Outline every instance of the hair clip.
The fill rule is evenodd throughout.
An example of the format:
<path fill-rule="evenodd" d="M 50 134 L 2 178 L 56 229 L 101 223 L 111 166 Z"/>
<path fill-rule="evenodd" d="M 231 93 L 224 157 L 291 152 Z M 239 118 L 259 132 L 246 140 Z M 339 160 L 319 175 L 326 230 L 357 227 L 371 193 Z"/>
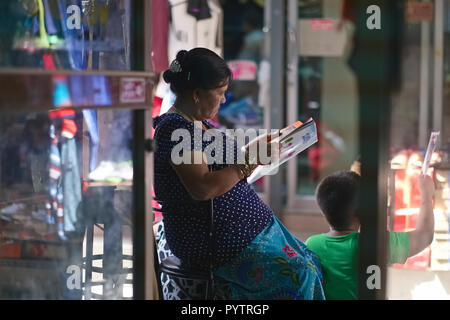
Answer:
<path fill-rule="evenodd" d="M 176 60 L 174 60 L 171 64 L 169 70 L 174 73 L 178 73 L 182 71 L 182 69 L 180 63 Z"/>

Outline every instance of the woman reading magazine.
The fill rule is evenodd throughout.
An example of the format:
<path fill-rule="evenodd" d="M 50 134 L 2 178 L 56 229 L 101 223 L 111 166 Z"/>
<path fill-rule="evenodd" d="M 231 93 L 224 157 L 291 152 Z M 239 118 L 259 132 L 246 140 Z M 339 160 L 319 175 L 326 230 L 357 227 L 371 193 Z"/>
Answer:
<path fill-rule="evenodd" d="M 213 267 L 215 277 L 228 286 L 228 296 L 216 297 L 227 299 L 324 299 L 319 262 L 313 252 L 309 250 L 287 230 L 246 181 L 254 168 L 247 160 L 244 164 L 226 162 L 207 164 L 205 153 L 209 142 L 203 140 L 196 144 L 194 134 L 195 125 L 204 132 L 213 126 L 206 120 L 214 117 L 220 106 L 225 100 L 224 96 L 231 78 L 231 73 L 225 61 L 210 50 L 203 48 L 196 48 L 189 51 L 180 51 L 168 70 L 164 72 L 164 80 L 169 83 L 177 98 L 169 112 L 154 119 L 156 147 L 154 160 L 155 176 L 154 187 L 156 198 L 161 201 L 163 214 L 163 231 L 170 251 L 181 260 L 184 265 L 202 270 L 208 270 L 208 233 L 209 227 L 208 200 L 213 199 L 214 223 Z M 180 140 L 173 141 L 173 134 L 179 128 L 191 135 L 191 149 L 186 158 L 194 161 L 198 154 L 201 161 L 175 164 L 173 160 L 173 150 Z M 231 151 L 236 160 L 238 151 L 236 141 Z M 232 138 L 223 136 L 224 150 Z"/>

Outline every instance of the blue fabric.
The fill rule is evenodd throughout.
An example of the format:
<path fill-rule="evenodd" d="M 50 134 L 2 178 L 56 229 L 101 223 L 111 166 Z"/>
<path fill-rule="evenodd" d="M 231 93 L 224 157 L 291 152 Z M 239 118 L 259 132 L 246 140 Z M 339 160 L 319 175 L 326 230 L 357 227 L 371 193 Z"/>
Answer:
<path fill-rule="evenodd" d="M 89 168 L 89 172 L 94 171 L 97 166 L 98 158 L 97 160 L 98 152 L 98 148 L 99 140 L 97 122 L 97 115 L 96 110 L 92 109 L 83 109 L 83 114 L 85 122 L 86 122 L 90 137 L 90 153 Z"/>
<path fill-rule="evenodd" d="M 215 270 L 215 275 L 230 283 L 232 294 L 232 299 L 243 300 L 257 300 L 262 299 L 266 300 L 283 299 L 308 300 L 324 300 L 325 296 L 322 286 L 322 277 L 320 263 L 316 255 L 290 233 L 275 216 L 271 222 L 249 245 L 245 250 L 231 262 Z"/>
<path fill-rule="evenodd" d="M 85 70 L 87 66 L 88 55 L 83 48 L 82 43 L 84 35 L 84 24 L 82 23 L 80 30 L 75 29 L 69 30 L 66 24 L 68 17 L 67 10 L 68 6 L 72 5 L 76 5 L 82 8 L 81 0 L 59 0 L 58 2 L 61 19 L 61 26 L 63 31 L 70 62 L 71 66 L 73 70 Z"/>
<path fill-rule="evenodd" d="M 54 212 L 58 211 L 57 210 L 57 202 L 58 186 L 60 179 L 61 165 L 61 161 L 60 154 L 58 146 L 58 138 L 57 138 L 55 125 L 52 123 L 49 129 L 49 136 L 51 140 L 49 151 L 50 166 L 49 171 L 49 178 L 47 188 L 48 198 L 46 204 L 46 220 L 47 224 L 55 224 Z"/>
<path fill-rule="evenodd" d="M 57 29 L 54 23 L 53 18 L 51 13 L 51 9 L 48 0 L 43 0 L 44 9 L 45 13 L 45 25 L 47 30 L 46 30 L 48 34 L 55 34 L 57 33 Z"/>
<path fill-rule="evenodd" d="M 77 148 L 75 138 L 63 139 L 61 146 L 61 161 L 63 182 L 63 217 L 64 215 L 63 228 L 64 232 L 72 232 L 77 231 L 77 226 L 79 222 L 77 213 L 82 199 L 80 175 L 78 163 Z"/>
<path fill-rule="evenodd" d="M 204 151 L 211 141 L 203 141 L 198 145 L 194 145 L 194 125 L 178 114 L 172 113 L 166 113 L 154 119 L 155 132 L 154 136 L 157 146 L 154 158 L 154 187 L 156 198 L 162 201 L 164 225 L 167 242 L 172 252 L 185 263 L 204 269 L 209 266 L 205 263 L 208 255 L 209 201 L 203 202 L 193 200 L 181 182 L 169 162 L 173 148 L 180 141 L 171 141 L 173 131 L 180 128 L 188 130 L 191 136 L 191 148 L 196 148 Z M 226 193 L 214 199 L 215 253 L 216 251 L 214 266 L 222 265 L 229 262 L 251 243 L 254 238 L 270 223 L 273 214 L 269 207 L 262 201 L 246 181 L 242 180 Z M 222 133 L 224 151 L 227 138 L 235 146 L 228 151 L 236 160 L 237 156 L 237 146 L 235 141 L 228 138 Z M 228 166 L 227 164 L 219 164 L 215 163 L 211 165 L 213 171 L 219 170 Z M 205 125 L 212 127 L 206 120 Z M 223 156 L 226 161 L 226 152 Z M 213 157 L 216 152 L 212 152 Z"/>
<path fill-rule="evenodd" d="M 76 75 L 72 75 L 70 78 L 70 88 L 73 106 L 89 106 L 93 105 L 100 106 L 112 105 L 112 98 L 106 81 L 106 77 L 101 75 L 92 75 L 88 76 Z M 98 148 L 99 140 L 97 122 L 97 111 L 93 109 L 83 109 L 83 114 L 90 136 L 90 160 L 89 169 L 91 173 L 97 167 L 98 159 Z"/>

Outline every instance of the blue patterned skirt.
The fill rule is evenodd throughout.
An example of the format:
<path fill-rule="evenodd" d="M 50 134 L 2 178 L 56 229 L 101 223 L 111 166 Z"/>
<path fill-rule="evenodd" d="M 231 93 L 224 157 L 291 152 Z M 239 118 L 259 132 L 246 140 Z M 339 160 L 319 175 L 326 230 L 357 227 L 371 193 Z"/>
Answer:
<path fill-rule="evenodd" d="M 325 300 L 322 284 L 322 279 L 320 263 L 316 255 L 290 233 L 275 216 L 269 224 L 252 242 L 249 246 L 230 263 L 215 270 L 215 275 L 229 283 L 231 289 L 232 299 L 241 300 L 245 299 L 256 300 L 263 299 L 267 300 L 278 299 Z"/>
<path fill-rule="evenodd" d="M 276 300 L 285 299 L 308 300 L 324 300 L 325 298 L 322 286 L 322 279 L 320 263 L 316 255 L 290 233 L 275 216 L 268 226 L 253 240 L 251 244 L 230 263 L 215 269 L 216 283 L 215 290 L 216 295 L 215 299 L 252 300 Z M 201 299 L 202 283 L 198 281 L 187 282 L 180 279 L 174 279 L 162 273 L 161 278 L 164 299 Z M 159 259 L 172 255 L 165 241 L 162 225 L 160 225 L 157 236 L 158 246 L 158 255 Z"/>

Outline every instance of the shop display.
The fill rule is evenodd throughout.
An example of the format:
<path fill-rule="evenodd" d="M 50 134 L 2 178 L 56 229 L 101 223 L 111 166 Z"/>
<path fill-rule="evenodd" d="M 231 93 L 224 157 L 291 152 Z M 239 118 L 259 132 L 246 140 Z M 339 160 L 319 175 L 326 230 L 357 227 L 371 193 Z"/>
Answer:
<path fill-rule="evenodd" d="M 224 55 L 221 40 L 222 30 L 223 12 L 220 4 L 218 0 L 199 1 L 185 1 L 169 0 L 170 19 L 168 49 L 168 53 L 169 61 L 173 61 L 179 50 L 189 50 L 195 47 L 204 47 L 212 50 L 220 56 Z M 198 9 L 194 13 L 194 8 Z"/>
<path fill-rule="evenodd" d="M 123 298 L 123 286 L 117 278 L 122 271 L 122 252 L 133 255 L 129 248 L 132 236 L 122 239 L 122 227 L 131 225 L 133 170 L 131 144 L 132 135 L 131 124 L 132 112 L 125 106 L 111 110 L 119 101 L 114 82 L 123 79 L 113 71 L 131 71 L 132 8 L 130 0 L 87 0 L 35 0 L 31 1 L 1 1 L 0 6 L 0 67 L 12 70 L 24 68 L 49 85 L 35 88 L 24 79 L 28 74 L 19 80 L 28 92 L 24 100 L 24 111 L 14 109 L 7 99 L 2 101 L 0 123 L 0 271 L 9 276 L 0 278 L 0 299 L 73 299 L 92 298 L 86 295 L 90 284 L 86 277 L 73 287 L 67 285 L 74 266 L 80 273 L 89 271 L 88 264 L 94 253 L 101 256 L 103 261 L 100 273 L 103 282 L 92 290 L 107 298 Z M 35 109 L 27 109 L 27 102 L 36 105 Z M 109 164 L 115 170 L 105 170 L 105 163 Z M 39 69 L 49 70 L 41 74 L 33 72 Z M 89 75 L 83 71 L 100 71 Z M 129 246 L 122 250 L 122 241 Z M 97 281 L 99 275 L 93 275 L 92 280 Z M 98 230 L 102 230 L 100 243 Z M 65 70 L 57 75 L 55 70 Z M 79 71 L 74 74 L 67 70 Z"/>
<path fill-rule="evenodd" d="M 0 65 L 4 66 L 25 67 L 43 67 L 42 56 L 51 52 L 55 57 L 58 68 L 76 70 L 97 69 L 120 70 L 130 70 L 130 0 L 106 1 L 35 0 L 31 1 L 5 2 L 1 4 L 0 23 L 2 31 L 9 30 L 9 32 L 4 34 L 4 43 L 0 48 L 1 53 Z M 7 16 L 2 20 L 4 14 Z"/>

